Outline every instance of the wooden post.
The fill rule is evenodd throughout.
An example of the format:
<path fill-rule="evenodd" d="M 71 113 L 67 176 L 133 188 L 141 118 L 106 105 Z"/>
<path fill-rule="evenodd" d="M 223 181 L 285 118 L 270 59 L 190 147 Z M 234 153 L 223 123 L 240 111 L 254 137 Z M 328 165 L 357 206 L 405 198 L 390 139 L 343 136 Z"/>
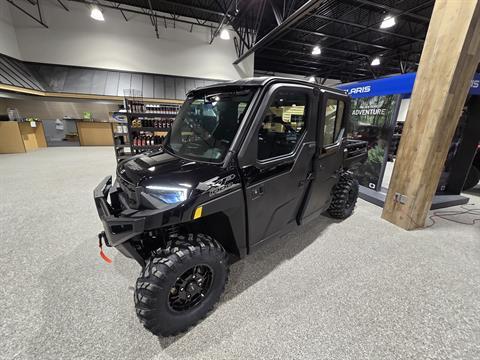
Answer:
<path fill-rule="evenodd" d="M 412 229 L 423 227 L 435 193 L 445 160 L 476 68 L 480 60 L 480 0 L 436 0 L 424 46 L 400 145 L 382 216 L 385 219 L 405 229 Z"/>

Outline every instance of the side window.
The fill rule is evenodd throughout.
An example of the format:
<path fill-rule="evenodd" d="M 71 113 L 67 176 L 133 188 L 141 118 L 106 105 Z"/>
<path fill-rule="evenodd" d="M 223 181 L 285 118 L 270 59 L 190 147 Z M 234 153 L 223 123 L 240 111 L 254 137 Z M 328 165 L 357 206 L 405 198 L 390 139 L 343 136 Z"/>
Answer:
<path fill-rule="evenodd" d="M 324 138 L 324 146 L 332 144 L 336 141 L 342 127 L 342 123 L 345 106 L 344 101 L 340 100 L 332 99 L 328 99 L 325 112 Z"/>
<path fill-rule="evenodd" d="M 264 115 L 262 124 L 258 134 L 258 159 L 263 160 L 291 153 L 294 149 L 304 131 L 305 127 L 308 94 L 306 92 L 297 90 L 282 90 L 277 92 L 266 111 Z"/>

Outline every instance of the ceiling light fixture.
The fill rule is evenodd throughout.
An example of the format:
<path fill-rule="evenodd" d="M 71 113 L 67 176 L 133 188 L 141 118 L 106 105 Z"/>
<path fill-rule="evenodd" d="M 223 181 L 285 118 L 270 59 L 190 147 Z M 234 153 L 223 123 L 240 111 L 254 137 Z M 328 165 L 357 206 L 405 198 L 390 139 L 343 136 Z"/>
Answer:
<path fill-rule="evenodd" d="M 220 38 L 223 40 L 230 40 L 230 35 L 227 29 L 222 29 L 220 34 Z"/>
<path fill-rule="evenodd" d="M 90 17 L 94 19 L 95 20 L 99 21 L 103 21 L 105 20 L 102 12 L 99 7 L 95 5 L 91 8 L 91 12 Z"/>
<path fill-rule="evenodd" d="M 380 58 L 377 57 L 373 59 L 371 63 L 371 66 L 376 66 L 380 65 L 381 61 L 380 63 Z"/>
<path fill-rule="evenodd" d="M 395 17 L 391 16 L 386 16 L 383 20 L 380 26 L 380 29 L 385 29 L 390 28 L 396 25 L 396 22 Z"/>
<path fill-rule="evenodd" d="M 319 46 L 315 46 L 312 50 L 312 55 L 317 55 L 321 54 L 321 50 Z"/>

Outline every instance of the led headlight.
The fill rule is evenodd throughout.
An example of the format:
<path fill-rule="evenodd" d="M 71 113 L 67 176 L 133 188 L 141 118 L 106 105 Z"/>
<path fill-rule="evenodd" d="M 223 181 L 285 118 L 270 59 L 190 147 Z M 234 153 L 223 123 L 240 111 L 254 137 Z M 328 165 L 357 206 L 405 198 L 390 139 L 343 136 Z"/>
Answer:
<path fill-rule="evenodd" d="M 154 185 L 146 186 L 147 192 L 151 195 L 164 202 L 167 204 L 174 204 L 182 202 L 186 200 L 188 196 L 188 190 L 190 189 L 178 187 L 160 186 Z"/>

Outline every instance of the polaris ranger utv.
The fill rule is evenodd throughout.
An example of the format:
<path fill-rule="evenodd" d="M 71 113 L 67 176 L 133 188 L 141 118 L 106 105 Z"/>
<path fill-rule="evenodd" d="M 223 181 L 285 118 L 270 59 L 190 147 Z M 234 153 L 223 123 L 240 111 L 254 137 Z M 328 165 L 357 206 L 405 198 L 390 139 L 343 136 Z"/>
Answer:
<path fill-rule="evenodd" d="M 346 140 L 346 130 L 350 116 L 350 99 L 344 92 L 299 80 L 276 78 L 252 78 L 200 88 L 190 92 L 159 151 L 138 155 L 119 163 L 115 183 L 109 175 L 94 190 L 95 203 L 105 230 L 99 234 L 100 249 L 103 241 L 139 263 L 143 267 L 136 284 L 134 299 L 138 318 L 148 330 L 157 335 L 168 336 L 184 331 L 204 317 L 219 299 L 227 281 L 229 260 L 242 257 L 254 251 L 259 244 L 316 217 L 326 211 L 334 218 L 345 218 L 352 214 L 358 196 L 358 183 L 348 171 L 351 165 L 366 159 L 367 142 Z"/>

